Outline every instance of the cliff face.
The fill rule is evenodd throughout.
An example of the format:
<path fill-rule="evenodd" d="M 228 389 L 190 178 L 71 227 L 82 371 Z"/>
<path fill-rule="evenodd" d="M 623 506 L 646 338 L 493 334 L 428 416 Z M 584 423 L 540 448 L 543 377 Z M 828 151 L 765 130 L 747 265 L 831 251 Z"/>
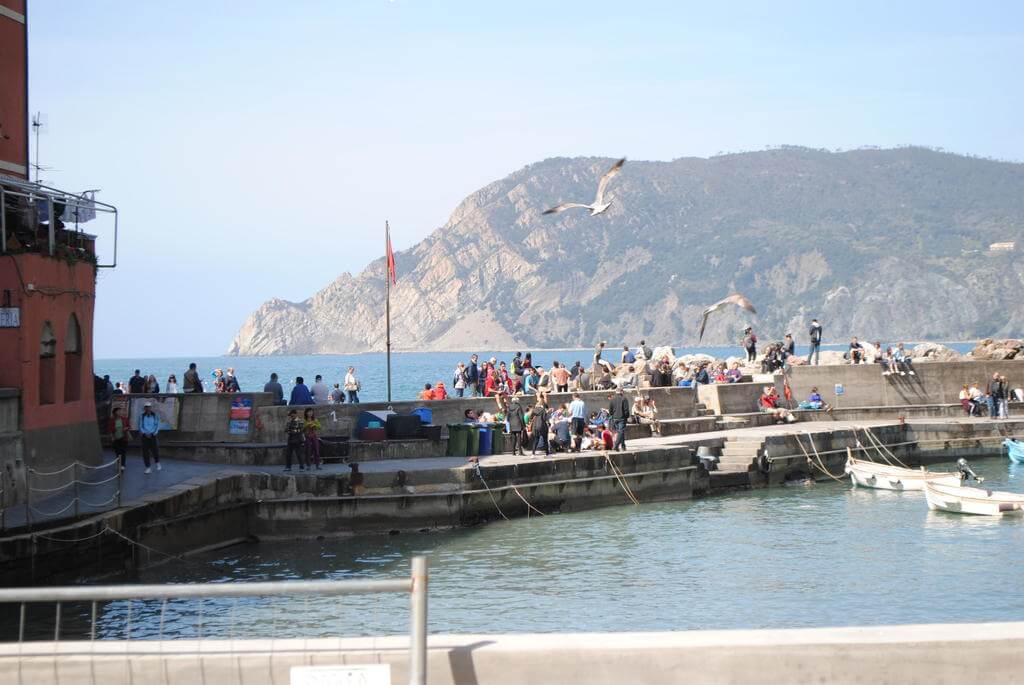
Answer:
<path fill-rule="evenodd" d="M 392 291 L 392 339 L 396 349 L 492 349 L 588 346 L 598 339 L 635 344 L 641 336 L 657 344 L 695 344 L 701 308 L 733 291 L 743 292 L 755 302 L 761 315 L 748 318 L 764 339 L 792 331 L 802 342 L 812 316 L 824 322 L 827 343 L 855 334 L 865 338 L 958 339 L 1018 335 L 1024 325 L 1024 252 L 988 252 L 989 243 L 1013 241 L 1024 248 L 1024 165 L 976 159 L 917 148 L 836 153 L 798 148 L 661 162 L 629 162 L 608 189 L 615 204 L 597 218 L 580 209 L 543 217 L 542 210 L 560 200 L 589 200 L 610 159 L 550 159 L 529 166 L 468 196 L 443 226 L 413 248 L 397 254 L 398 284 Z M 232 354 L 335 353 L 384 348 L 384 261 L 379 258 L 357 276 L 345 274 L 301 304 L 271 299 L 250 316 L 229 348 Z M 731 310 L 709 321 L 704 344 L 735 343 L 747 316 Z"/>

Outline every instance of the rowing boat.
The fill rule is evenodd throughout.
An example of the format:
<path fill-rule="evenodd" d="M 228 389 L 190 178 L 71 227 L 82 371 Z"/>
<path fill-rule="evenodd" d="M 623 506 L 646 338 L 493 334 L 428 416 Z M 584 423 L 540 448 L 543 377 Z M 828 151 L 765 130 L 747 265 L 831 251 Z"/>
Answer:
<path fill-rule="evenodd" d="M 1011 461 L 1020 464 L 1024 464 L 1024 442 L 1008 438 L 1003 443 L 1006 447 L 1008 451 L 1008 455 Z"/>
<path fill-rule="evenodd" d="M 929 509 L 961 513 L 995 516 L 1024 513 L 1024 494 L 994 491 L 978 488 L 945 485 L 926 480 L 924 489 Z"/>
<path fill-rule="evenodd" d="M 929 481 L 956 486 L 960 485 L 961 481 L 960 475 L 956 473 L 918 470 L 896 467 L 850 457 L 847 462 L 845 470 L 850 476 L 854 486 L 901 491 L 923 491 L 925 481 Z"/>

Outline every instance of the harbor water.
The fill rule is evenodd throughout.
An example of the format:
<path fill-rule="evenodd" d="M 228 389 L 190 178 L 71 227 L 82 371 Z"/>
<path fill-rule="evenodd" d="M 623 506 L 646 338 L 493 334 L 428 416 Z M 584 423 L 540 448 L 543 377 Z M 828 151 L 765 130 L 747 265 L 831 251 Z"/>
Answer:
<path fill-rule="evenodd" d="M 690 501 L 606 508 L 588 512 L 521 519 L 444 532 L 250 543 L 173 561 L 145 571 L 131 582 L 162 583 L 397 577 L 408 574 L 410 555 L 427 554 L 430 560 L 429 627 L 433 633 L 689 630 L 693 629 L 776 628 L 940 622 L 1019 621 L 1024 614 L 1024 519 L 979 517 L 928 511 L 923 494 L 854 489 L 846 483 L 829 482 L 739 493 Z M 126 626 L 127 603 L 111 603 L 101 609 L 100 636 L 142 639 L 164 636 L 279 637 L 394 634 L 407 631 L 407 596 L 385 595 L 332 598 L 217 600 L 132 603 L 130 628 Z M 991 487 L 1024 492 L 1024 468 L 991 458 L 972 462 Z M 52 607 L 32 625 L 46 630 Z"/>

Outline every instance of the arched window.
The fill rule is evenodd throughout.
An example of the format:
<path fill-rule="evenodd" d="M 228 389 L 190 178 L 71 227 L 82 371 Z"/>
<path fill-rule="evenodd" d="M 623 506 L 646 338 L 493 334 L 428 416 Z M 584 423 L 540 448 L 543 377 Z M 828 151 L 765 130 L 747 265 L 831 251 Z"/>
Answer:
<path fill-rule="evenodd" d="M 66 336 L 64 342 L 64 371 L 65 375 L 64 394 L 64 402 L 80 401 L 81 388 L 82 351 L 81 330 L 76 315 L 72 313 L 69 317 Z"/>
<path fill-rule="evenodd" d="M 50 322 L 46 321 L 43 326 L 40 339 L 39 366 L 39 405 L 52 404 L 55 400 L 55 362 L 57 341 Z"/>

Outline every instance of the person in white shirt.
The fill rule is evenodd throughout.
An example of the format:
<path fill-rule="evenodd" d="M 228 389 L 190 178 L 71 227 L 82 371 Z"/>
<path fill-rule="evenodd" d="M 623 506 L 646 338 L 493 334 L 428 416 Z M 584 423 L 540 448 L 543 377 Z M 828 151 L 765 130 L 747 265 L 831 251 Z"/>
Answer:
<path fill-rule="evenodd" d="M 168 378 L 165 387 L 165 392 L 169 394 L 176 394 L 180 392 L 178 386 L 175 374 L 171 374 Z"/>
<path fill-rule="evenodd" d="M 361 388 L 361 384 L 355 374 L 355 367 L 349 366 L 344 381 L 344 389 L 348 396 L 349 403 L 358 404 L 359 402 L 358 392 Z"/>

